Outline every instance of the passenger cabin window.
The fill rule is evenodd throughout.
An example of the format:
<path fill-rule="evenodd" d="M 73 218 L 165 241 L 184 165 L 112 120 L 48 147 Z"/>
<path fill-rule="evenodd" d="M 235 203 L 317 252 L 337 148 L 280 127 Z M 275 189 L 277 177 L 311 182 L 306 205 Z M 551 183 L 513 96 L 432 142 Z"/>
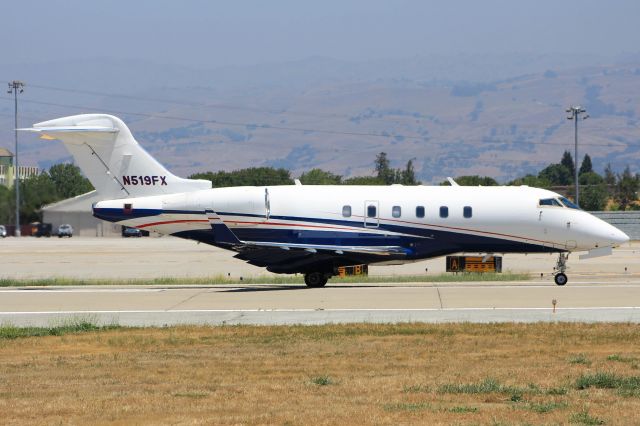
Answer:
<path fill-rule="evenodd" d="M 425 210 L 424 206 L 417 206 L 416 209 L 416 217 L 419 218 L 424 218 L 425 214 Z"/>
<path fill-rule="evenodd" d="M 562 197 L 561 196 L 560 201 L 567 207 L 573 209 L 580 209 L 579 206 L 576 205 L 566 198 Z"/>
<path fill-rule="evenodd" d="M 344 205 L 342 208 L 342 213 L 343 217 L 350 217 L 352 213 L 351 210 L 351 206 L 349 205 Z"/>
<path fill-rule="evenodd" d="M 472 207 L 468 206 L 465 206 L 463 209 L 463 214 L 464 218 L 471 218 L 472 216 Z"/>
<path fill-rule="evenodd" d="M 440 213 L 440 217 L 443 218 L 447 218 L 449 214 L 448 207 L 446 206 L 441 206 L 439 211 Z"/>
<path fill-rule="evenodd" d="M 547 198 L 549 199 L 540 199 L 539 202 L 539 206 L 545 206 L 562 207 L 562 205 L 556 199 L 552 198 Z"/>
<path fill-rule="evenodd" d="M 371 218 L 375 218 L 376 216 L 377 210 L 375 205 L 369 205 L 367 208 L 367 217 Z"/>
<path fill-rule="evenodd" d="M 394 218 L 398 218 L 401 217 L 401 207 L 399 206 L 393 206 L 392 209 L 392 215 Z"/>

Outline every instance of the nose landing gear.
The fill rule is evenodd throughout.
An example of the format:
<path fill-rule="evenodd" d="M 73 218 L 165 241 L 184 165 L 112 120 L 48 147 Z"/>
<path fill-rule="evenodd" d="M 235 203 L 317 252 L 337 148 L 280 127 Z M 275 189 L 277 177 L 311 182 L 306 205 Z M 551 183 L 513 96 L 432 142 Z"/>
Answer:
<path fill-rule="evenodd" d="M 556 266 L 554 268 L 554 281 L 557 285 L 562 286 L 566 284 L 568 280 L 567 275 L 564 273 L 566 269 L 566 264 L 569 255 L 566 253 L 560 253 Z"/>

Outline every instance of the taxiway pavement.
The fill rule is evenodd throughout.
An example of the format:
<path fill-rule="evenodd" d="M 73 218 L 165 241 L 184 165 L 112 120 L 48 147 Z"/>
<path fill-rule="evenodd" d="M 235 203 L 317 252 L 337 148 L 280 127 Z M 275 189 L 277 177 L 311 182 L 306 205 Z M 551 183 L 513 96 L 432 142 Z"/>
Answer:
<path fill-rule="evenodd" d="M 570 259 L 569 282 L 565 287 L 554 286 L 550 274 L 556 257 L 545 255 L 507 255 L 503 260 L 504 268 L 515 272 L 544 273 L 544 279 L 522 282 L 472 283 L 412 283 L 342 284 L 331 281 L 326 288 L 310 289 L 302 285 L 240 285 L 125 287 L 104 286 L 88 287 L 0 288 L 0 322 L 23 326 L 49 326 L 72 320 L 86 319 L 103 324 L 115 323 L 127 326 L 157 326 L 183 324 L 309 324 L 365 322 L 446 322 L 457 321 L 490 322 L 580 321 L 595 322 L 640 322 L 640 269 L 637 252 L 640 244 L 634 242 L 616 250 L 613 256 L 586 260 Z M 115 279 L 121 278 L 231 276 L 254 276 L 268 273 L 233 258 L 231 253 L 211 247 L 173 238 L 120 239 L 75 237 L 71 239 L 8 238 L 0 241 L 0 278 L 27 278 L 60 277 Z M 439 273 L 445 268 L 443 258 L 401 266 L 369 268 L 372 275 Z"/>
<path fill-rule="evenodd" d="M 579 321 L 592 322 L 640 322 L 640 280 L 616 284 L 609 281 L 575 282 L 562 288 L 546 282 L 485 283 L 477 285 L 464 283 L 422 284 L 330 285 L 320 289 L 310 289 L 303 286 L 254 285 L 238 286 L 222 285 L 139 288 L 107 287 L 68 287 L 0 289 L 0 322 L 23 326 L 47 326 L 83 319 L 102 324 L 118 324 L 128 326 L 159 326 L 185 324 L 257 324 L 261 325 L 369 322 L 383 323 L 398 322 L 450 322 L 454 321 L 495 322 Z"/>

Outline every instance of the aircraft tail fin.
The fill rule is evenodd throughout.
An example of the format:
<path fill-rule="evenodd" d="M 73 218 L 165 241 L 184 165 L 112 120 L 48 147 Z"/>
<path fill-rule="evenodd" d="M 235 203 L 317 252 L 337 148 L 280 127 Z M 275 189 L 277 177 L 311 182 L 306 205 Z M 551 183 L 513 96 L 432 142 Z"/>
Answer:
<path fill-rule="evenodd" d="M 44 139 L 60 139 L 73 156 L 76 163 L 91 182 L 98 193 L 106 198 L 124 198 L 187 192 L 211 188 L 211 182 L 206 180 L 183 179 L 172 174 L 139 145 L 124 122 L 115 116 L 103 114 L 84 114 L 65 117 L 35 124 L 30 129 L 18 129 L 40 133 Z"/>

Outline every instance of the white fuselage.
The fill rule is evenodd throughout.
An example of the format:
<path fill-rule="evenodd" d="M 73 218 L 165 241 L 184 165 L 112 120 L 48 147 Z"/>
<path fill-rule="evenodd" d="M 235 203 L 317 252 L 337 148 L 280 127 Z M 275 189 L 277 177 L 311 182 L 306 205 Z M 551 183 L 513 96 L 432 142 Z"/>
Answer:
<path fill-rule="evenodd" d="M 207 241 L 205 235 L 212 230 L 204 210 L 215 211 L 228 227 L 242 240 L 290 243 L 326 243 L 352 245 L 359 240 L 364 244 L 380 245 L 384 242 L 416 248 L 406 260 L 411 260 L 456 252 L 525 252 L 548 251 L 585 251 L 600 247 L 616 246 L 628 240 L 627 236 L 616 228 L 584 211 L 560 205 L 540 205 L 540 200 L 561 198 L 558 194 L 546 190 L 526 187 L 400 186 L 326 186 L 294 185 L 288 186 L 222 188 L 174 194 L 103 201 L 94 205 L 94 214 L 101 218 L 151 231 Z M 127 213 L 124 204 L 129 204 Z"/>

